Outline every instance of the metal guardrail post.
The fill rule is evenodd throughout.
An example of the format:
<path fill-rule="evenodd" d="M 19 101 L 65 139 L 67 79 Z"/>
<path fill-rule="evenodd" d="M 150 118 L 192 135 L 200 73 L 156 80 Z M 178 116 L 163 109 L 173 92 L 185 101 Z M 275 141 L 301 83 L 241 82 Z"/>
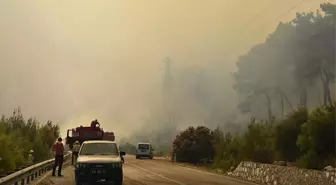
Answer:
<path fill-rule="evenodd" d="M 28 167 L 13 173 L 0 179 L 0 185 L 25 185 L 26 183 L 28 184 L 32 181 L 40 176 L 46 172 L 51 169 L 54 163 L 54 159 L 50 159 L 50 160 L 45 161 Z M 71 157 L 71 153 L 68 153 L 64 155 L 64 161 L 66 161 Z"/>

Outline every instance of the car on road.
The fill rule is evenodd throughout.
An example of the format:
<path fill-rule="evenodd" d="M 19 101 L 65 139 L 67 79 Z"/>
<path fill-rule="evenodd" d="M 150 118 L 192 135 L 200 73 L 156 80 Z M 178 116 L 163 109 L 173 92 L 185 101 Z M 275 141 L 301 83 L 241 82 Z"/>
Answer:
<path fill-rule="evenodd" d="M 83 142 L 78 155 L 77 162 L 75 169 L 75 179 L 76 185 L 95 184 L 107 184 L 122 185 L 123 181 L 123 165 L 122 161 L 121 156 L 125 155 L 125 152 L 120 152 L 116 143 L 112 141 L 100 140 L 92 140 Z"/>
<path fill-rule="evenodd" d="M 154 149 L 153 149 L 151 144 L 149 143 L 138 143 L 136 149 L 136 159 L 138 159 L 142 157 L 146 157 L 150 159 L 153 159 L 153 153 Z"/>

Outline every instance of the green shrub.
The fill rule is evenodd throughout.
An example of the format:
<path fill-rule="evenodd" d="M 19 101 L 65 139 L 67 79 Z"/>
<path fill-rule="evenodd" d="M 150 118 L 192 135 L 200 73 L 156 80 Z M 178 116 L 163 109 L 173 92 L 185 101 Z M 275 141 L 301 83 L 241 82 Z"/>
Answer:
<path fill-rule="evenodd" d="M 294 162 L 296 159 L 300 157 L 300 151 L 296 144 L 296 142 L 301 131 L 301 126 L 307 121 L 308 117 L 308 113 L 306 109 L 300 109 L 290 114 L 276 126 L 275 135 L 274 134 L 275 140 L 275 149 L 277 152 L 278 156 L 278 160 L 282 160 L 290 162 Z"/>
<path fill-rule="evenodd" d="M 214 154 L 212 167 L 227 170 L 232 166 L 237 166 L 240 162 L 244 160 L 265 163 L 271 163 L 276 160 L 282 160 L 288 162 L 295 162 L 301 167 L 305 168 L 320 169 L 328 165 L 335 166 L 335 130 L 336 126 L 335 121 L 335 106 L 329 106 L 327 107 L 319 107 L 309 112 L 304 109 L 300 109 L 288 115 L 285 119 L 278 121 L 261 121 L 251 120 L 245 132 L 233 134 L 229 132 L 225 133 L 218 128 L 210 132 L 202 127 L 197 127 L 203 129 L 202 133 L 198 131 L 194 127 L 190 127 L 177 136 L 174 142 L 173 147 L 179 161 L 190 162 L 194 163 L 202 160 L 206 155 L 208 159 Z M 209 148 L 214 147 L 214 152 Z M 207 144 L 212 140 L 212 144 Z"/>
<path fill-rule="evenodd" d="M 0 158 L 3 160 L 0 160 L 0 173 L 9 170 L 13 170 L 21 166 L 26 164 L 30 149 L 31 150 L 35 150 L 33 154 L 35 158 L 35 162 L 39 162 L 51 158 L 51 147 L 54 142 L 59 136 L 59 128 L 57 125 L 53 125 L 51 121 L 48 121 L 46 125 L 42 125 L 36 120 L 31 118 L 26 121 L 24 119 L 20 109 L 14 110 L 13 116 L 8 117 L 2 116 L 0 123 Z"/>
<path fill-rule="evenodd" d="M 176 155 L 177 160 L 183 162 L 200 163 L 206 161 L 210 161 L 213 159 L 215 150 L 214 147 L 213 136 L 210 129 L 206 127 L 202 126 L 200 126 L 195 129 L 194 127 L 190 127 L 188 128 L 184 131 L 177 135 L 173 143 L 173 151 Z"/>

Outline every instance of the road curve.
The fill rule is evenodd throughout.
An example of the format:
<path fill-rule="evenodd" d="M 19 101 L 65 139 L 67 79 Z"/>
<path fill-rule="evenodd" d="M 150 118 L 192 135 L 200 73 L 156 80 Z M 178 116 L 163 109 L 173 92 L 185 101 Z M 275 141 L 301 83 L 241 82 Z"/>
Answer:
<path fill-rule="evenodd" d="M 239 180 L 221 175 L 211 173 L 197 170 L 175 165 L 167 161 L 161 160 L 148 160 L 144 159 L 136 160 L 134 156 L 125 156 L 125 163 L 123 168 L 124 174 L 124 185 L 256 185 L 256 184 Z M 72 166 L 64 167 L 63 173 L 64 177 L 52 177 L 49 175 L 38 183 L 40 185 L 75 185 L 74 176 L 74 169 Z"/>

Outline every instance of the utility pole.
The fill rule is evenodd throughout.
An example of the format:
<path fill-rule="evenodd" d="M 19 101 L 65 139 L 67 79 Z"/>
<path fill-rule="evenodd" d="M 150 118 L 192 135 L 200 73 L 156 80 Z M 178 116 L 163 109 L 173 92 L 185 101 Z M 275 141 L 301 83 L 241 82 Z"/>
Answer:
<path fill-rule="evenodd" d="M 165 71 L 163 85 L 163 93 L 164 107 L 165 111 L 167 111 L 168 120 L 168 124 L 171 125 L 172 118 L 171 107 L 171 92 L 172 84 L 171 67 L 171 59 L 168 57 L 166 57 L 163 61 L 165 64 Z"/>

